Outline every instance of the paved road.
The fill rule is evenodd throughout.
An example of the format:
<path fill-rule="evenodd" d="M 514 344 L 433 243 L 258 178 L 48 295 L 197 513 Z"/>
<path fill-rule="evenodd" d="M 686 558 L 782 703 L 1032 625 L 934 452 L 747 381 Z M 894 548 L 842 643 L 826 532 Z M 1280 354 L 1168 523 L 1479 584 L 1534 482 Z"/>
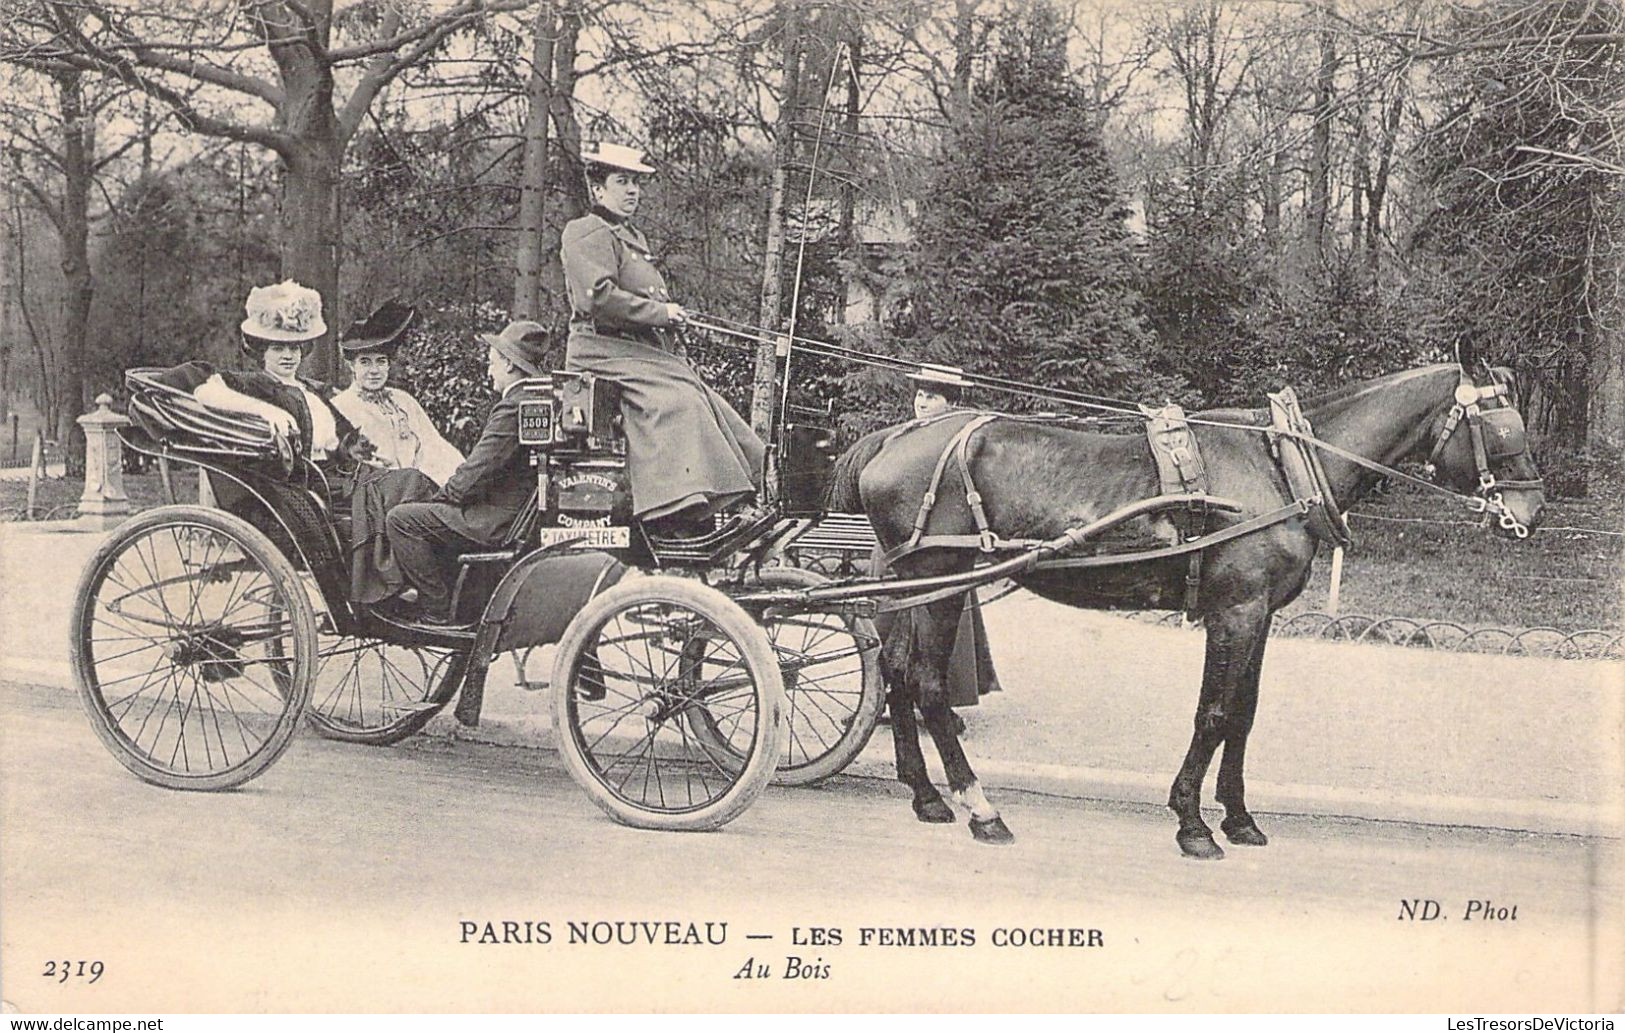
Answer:
<path fill-rule="evenodd" d="M 384 751 L 302 739 L 267 775 L 235 794 L 182 794 L 144 786 L 114 764 L 62 690 L 0 683 L 0 989 L 24 1010 L 717 1008 L 1104 1009 L 1598 1010 L 1620 1004 L 1619 844 L 1579 838 L 1286 818 L 1265 821 L 1276 842 L 1208 865 L 1180 859 L 1166 812 L 1018 794 L 1001 797 L 1020 842 L 1004 849 L 973 844 L 964 826 L 927 827 L 912 821 L 900 788 L 851 778 L 817 790 L 775 790 L 721 833 L 669 836 L 617 828 L 593 807 L 547 752 L 427 739 Z M 727 923 L 723 946 L 571 944 L 571 922 L 674 921 L 679 938 Z M 1100 929 L 1099 947 L 994 947 L 995 929 L 1034 927 Z M 972 929 L 975 946 L 897 947 L 861 943 L 864 928 Z M 463 930 L 506 921 L 521 940 L 547 922 L 552 943 L 462 944 Z M 39 975 L 49 959 L 103 961 L 102 979 L 58 984 Z M 1447 917 L 1426 923 L 1398 919 L 1401 900 L 1436 898 Z M 1470 899 L 1518 907 L 1515 921 L 1462 921 Z M 795 945 L 793 927 L 839 927 L 842 944 Z M 828 978 L 785 980 L 786 957 L 828 967 Z M 731 979 L 748 959 L 773 971 L 767 980 Z M 584 925 L 588 940 L 614 927 Z"/>
<path fill-rule="evenodd" d="M 1248 776 L 1254 805 L 1299 813 L 1348 815 L 1577 833 L 1602 829 L 1620 835 L 1625 804 L 1625 664 L 1457 654 L 1372 645 L 1281 639 L 1272 641 L 1265 664 L 1258 721 L 1248 749 Z M 988 784 L 1147 804 L 1161 801 L 1186 748 L 1203 659 L 1203 635 L 1060 607 L 1020 592 L 986 610 L 990 639 L 1006 690 L 965 711 L 971 760 Z M 67 687 L 67 627 L 79 574 L 105 535 L 0 523 L 0 677 L 48 680 Z M 512 666 L 504 657 L 493 669 L 483 731 L 499 741 L 544 742 L 550 724 L 543 699 L 510 687 Z M 890 770 L 892 751 L 882 730 L 858 766 L 868 773 Z M 545 677 L 545 655 L 533 666 Z"/>

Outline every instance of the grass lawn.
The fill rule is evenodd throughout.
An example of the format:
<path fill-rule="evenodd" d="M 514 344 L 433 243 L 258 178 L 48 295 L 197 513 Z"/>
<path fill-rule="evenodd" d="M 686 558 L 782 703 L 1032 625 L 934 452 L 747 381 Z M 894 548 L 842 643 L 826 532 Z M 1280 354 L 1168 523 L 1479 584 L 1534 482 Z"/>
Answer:
<path fill-rule="evenodd" d="M 1543 527 L 1524 543 L 1503 538 L 1471 525 L 1408 522 L 1415 520 L 1465 522 L 1477 519 L 1453 502 L 1418 489 L 1407 489 L 1366 499 L 1352 511 L 1349 523 L 1356 540 L 1345 556 L 1340 612 L 1385 616 L 1392 615 L 1517 628 L 1549 626 L 1569 631 L 1593 628 L 1618 630 L 1622 624 L 1622 586 L 1625 567 L 1624 506 L 1613 491 L 1600 498 L 1550 501 L 1543 514 Z M 1283 614 L 1325 609 L 1330 583 L 1330 553 L 1324 551 L 1316 562 L 1310 586 Z M 1616 532 L 1612 535 L 1550 529 L 1564 527 L 1588 528 Z"/>
<path fill-rule="evenodd" d="M 39 484 L 36 500 L 37 519 L 71 519 L 83 490 L 83 481 L 75 477 L 44 478 Z M 167 503 L 161 479 L 155 470 L 150 473 L 124 476 L 124 485 L 134 510 L 138 511 Z M 18 519 L 27 502 L 27 480 L 17 481 L 0 481 L 0 519 L 11 520 Z M 177 465 L 172 478 L 179 502 L 195 502 L 197 495 L 195 470 Z"/>

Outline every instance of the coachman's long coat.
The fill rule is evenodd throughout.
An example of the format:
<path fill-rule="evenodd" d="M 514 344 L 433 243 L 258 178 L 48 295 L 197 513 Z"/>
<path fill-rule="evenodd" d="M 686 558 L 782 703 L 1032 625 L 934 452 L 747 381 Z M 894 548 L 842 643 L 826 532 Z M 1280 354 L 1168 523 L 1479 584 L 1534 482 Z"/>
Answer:
<path fill-rule="evenodd" d="M 764 446 L 747 424 L 673 349 L 667 305 L 671 298 L 646 240 L 640 232 L 599 208 L 565 226 L 560 248 L 571 310 L 566 368 L 596 373 L 617 382 L 621 388 L 634 512 L 642 518 L 657 517 L 702 502 L 714 510 L 752 491 L 760 482 Z"/>

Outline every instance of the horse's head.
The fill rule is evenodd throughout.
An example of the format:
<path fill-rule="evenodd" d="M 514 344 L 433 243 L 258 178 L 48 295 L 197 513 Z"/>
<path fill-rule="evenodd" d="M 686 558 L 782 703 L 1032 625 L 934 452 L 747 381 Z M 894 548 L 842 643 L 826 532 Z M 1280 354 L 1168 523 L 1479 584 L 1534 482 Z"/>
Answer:
<path fill-rule="evenodd" d="M 1493 531 L 1510 537 L 1525 538 L 1537 526 L 1544 503 L 1543 485 L 1529 452 L 1525 424 L 1518 410 L 1515 383 L 1511 371 L 1501 367 L 1487 370 L 1488 384 L 1478 384 L 1463 369 L 1450 410 L 1437 420 L 1434 444 L 1427 462 L 1430 473 L 1440 484 L 1472 496 L 1475 511 L 1488 513 Z"/>

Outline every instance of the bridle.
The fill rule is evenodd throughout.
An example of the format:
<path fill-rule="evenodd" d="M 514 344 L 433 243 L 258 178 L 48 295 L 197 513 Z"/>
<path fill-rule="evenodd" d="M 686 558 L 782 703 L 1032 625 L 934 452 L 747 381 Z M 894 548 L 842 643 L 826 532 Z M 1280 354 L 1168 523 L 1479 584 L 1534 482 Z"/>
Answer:
<path fill-rule="evenodd" d="M 1454 402 L 1425 464 L 1425 474 L 1431 480 L 1436 477 L 1438 460 L 1450 436 L 1465 422 L 1479 479 L 1476 494 L 1465 498 L 1470 511 L 1496 516 L 1500 527 L 1520 539 L 1528 538 L 1530 529 L 1519 521 L 1503 501 L 1502 490 L 1542 490 L 1543 480 L 1503 480 L 1496 477 L 1491 466 L 1492 461 L 1516 459 L 1528 453 L 1527 433 L 1522 417 L 1512 404 L 1508 385 L 1491 371 L 1492 384 L 1484 386 L 1477 385 L 1464 369 L 1454 395 Z"/>

